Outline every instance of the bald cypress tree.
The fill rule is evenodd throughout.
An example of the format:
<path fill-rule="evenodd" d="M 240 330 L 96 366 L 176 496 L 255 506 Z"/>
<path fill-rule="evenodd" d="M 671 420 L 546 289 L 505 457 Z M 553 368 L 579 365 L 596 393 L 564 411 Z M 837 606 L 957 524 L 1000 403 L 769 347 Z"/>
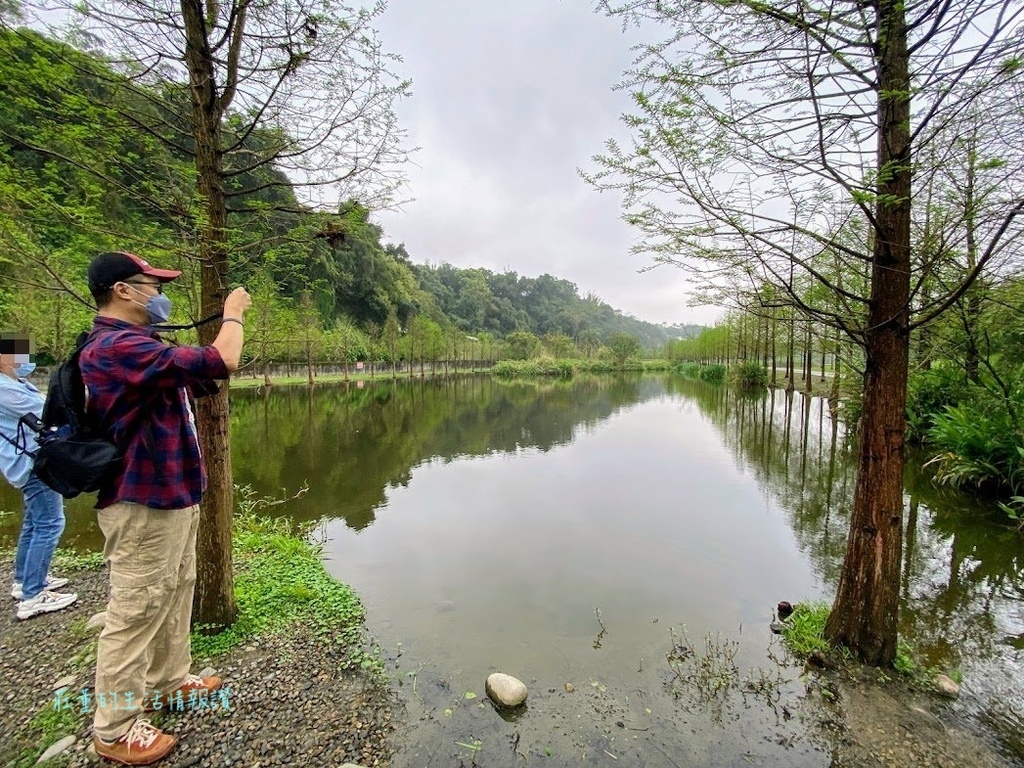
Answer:
<path fill-rule="evenodd" d="M 904 426 L 910 333 L 950 307 L 983 272 L 1016 255 L 1024 193 L 1020 152 L 992 129 L 988 166 L 1011 180 L 972 214 L 975 257 L 969 267 L 965 261 L 966 217 L 946 220 L 941 253 L 925 259 L 914 243 L 917 189 L 940 172 L 960 117 L 983 105 L 993 126 L 1010 122 L 1020 106 L 1021 22 L 1024 6 L 1019 0 L 955 0 L 942 4 L 896 0 L 821 2 L 817 0 L 629 0 L 622 5 L 605 0 L 600 7 L 646 33 L 665 31 L 660 42 L 639 48 L 636 66 L 623 78 L 635 108 L 624 119 L 632 138 L 627 146 L 611 140 L 588 179 L 596 187 L 621 191 L 627 220 L 646 236 L 639 249 L 663 263 L 688 269 L 699 284 L 712 287 L 732 282 L 754 292 L 773 285 L 776 307 L 789 306 L 806 320 L 838 329 L 860 348 L 865 366 L 855 494 L 846 556 L 826 633 L 870 664 L 891 664 L 896 652 L 903 514 Z M 945 266 L 942 287 L 923 299 L 919 288 L 941 263 Z"/>

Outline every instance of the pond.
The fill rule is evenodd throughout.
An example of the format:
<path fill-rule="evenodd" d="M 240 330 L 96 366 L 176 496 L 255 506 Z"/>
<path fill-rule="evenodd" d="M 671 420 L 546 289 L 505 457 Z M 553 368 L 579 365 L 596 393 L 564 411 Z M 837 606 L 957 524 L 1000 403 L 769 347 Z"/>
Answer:
<path fill-rule="evenodd" d="M 287 505 L 290 516 L 318 522 L 328 569 L 361 593 L 369 628 L 408 711 L 410 723 L 394 765 L 512 764 L 511 754 L 548 765 L 744 765 L 752 763 L 829 766 L 828 746 L 800 737 L 803 728 L 780 701 L 804 686 L 769 627 L 776 602 L 831 598 L 842 561 L 852 492 L 851 441 L 822 398 L 776 392 L 748 399 L 714 386 L 669 377 L 580 377 L 570 382 L 503 382 L 487 377 L 388 383 L 232 393 L 232 448 L 236 479 L 263 494 L 290 494 L 308 483 L 309 493 Z M 912 468 L 906 478 L 908 516 L 901 633 L 929 663 L 964 674 L 962 698 L 943 706 L 1013 762 L 1024 762 L 1024 568 L 1021 536 L 1001 525 L 993 505 L 938 489 Z M 526 681 L 531 693 L 525 711 L 502 720 L 485 702 L 484 681 L 495 670 Z M 70 515 L 65 540 L 90 548 L 100 541 L 83 502 Z M 16 498 L 4 490 L 0 508 L 16 508 Z M 15 523 L 5 517 L 2 531 L 9 541 Z"/>

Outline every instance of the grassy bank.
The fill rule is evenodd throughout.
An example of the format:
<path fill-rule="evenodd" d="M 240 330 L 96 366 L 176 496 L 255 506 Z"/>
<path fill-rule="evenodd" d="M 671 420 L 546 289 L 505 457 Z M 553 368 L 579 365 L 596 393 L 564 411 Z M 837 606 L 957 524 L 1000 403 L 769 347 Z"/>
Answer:
<path fill-rule="evenodd" d="M 364 370 L 347 374 L 341 373 L 317 374 L 314 378 L 314 384 L 333 384 L 347 382 L 357 383 L 359 382 L 405 380 L 437 377 L 446 375 L 443 366 L 432 372 L 428 364 L 422 375 L 417 366 L 410 377 L 409 371 L 403 371 L 395 375 L 390 370 L 370 372 Z M 264 387 L 266 383 L 262 374 L 253 377 L 246 372 L 232 377 L 230 386 L 234 389 L 248 389 Z M 277 375 L 270 377 L 271 386 L 308 385 L 308 374 L 303 371 L 294 375 L 284 376 Z M 491 367 L 466 368 L 455 371 L 450 369 L 447 375 L 471 375 L 491 372 Z"/>
<path fill-rule="evenodd" d="M 326 571 L 322 562 L 320 546 L 310 540 L 308 527 L 294 530 L 294 524 L 287 519 L 262 517 L 258 513 L 265 500 L 255 498 L 248 488 L 239 488 L 238 492 L 241 511 L 236 517 L 233 531 L 235 582 L 238 617 L 230 628 L 211 634 L 206 627 L 195 627 L 192 636 L 193 660 L 212 660 L 257 637 L 287 630 L 289 626 L 300 622 L 326 641 L 347 646 L 352 663 L 365 667 L 374 666 L 375 660 L 362 651 L 363 607 L 357 595 L 350 587 L 335 580 Z"/>

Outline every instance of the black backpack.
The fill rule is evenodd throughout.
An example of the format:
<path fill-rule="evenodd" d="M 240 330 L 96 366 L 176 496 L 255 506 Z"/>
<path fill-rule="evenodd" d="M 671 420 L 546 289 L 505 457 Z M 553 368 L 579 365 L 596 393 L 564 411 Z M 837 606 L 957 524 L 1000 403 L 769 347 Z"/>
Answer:
<path fill-rule="evenodd" d="M 76 348 L 69 358 L 54 369 L 51 374 L 41 421 L 30 414 L 21 420 L 37 433 L 38 448 L 33 452 L 35 474 L 48 486 L 66 498 L 73 498 L 84 492 L 96 492 L 118 468 L 123 456 L 118 447 L 105 436 L 93 417 L 86 411 L 86 392 L 79 365 L 80 354 L 91 338 L 91 334 L 82 332 L 77 339 Z"/>

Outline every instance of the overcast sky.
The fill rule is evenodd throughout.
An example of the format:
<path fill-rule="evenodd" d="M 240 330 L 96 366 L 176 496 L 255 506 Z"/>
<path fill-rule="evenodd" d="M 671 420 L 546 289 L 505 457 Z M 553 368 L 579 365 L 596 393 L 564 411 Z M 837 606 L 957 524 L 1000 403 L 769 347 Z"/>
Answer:
<path fill-rule="evenodd" d="M 409 169 L 408 197 L 416 198 L 399 210 L 378 215 L 388 241 L 404 242 L 414 262 L 449 263 L 461 268 L 478 267 L 530 276 L 546 273 L 575 283 L 581 296 L 592 292 L 615 308 L 649 322 L 714 322 L 718 310 L 688 308 L 688 287 L 681 272 L 666 266 L 640 274 L 650 257 L 628 253 L 637 236 L 622 220 L 619 197 L 597 192 L 578 177 L 577 168 L 594 169 L 589 158 L 602 150 L 606 138 L 627 136 L 618 118 L 629 107 L 625 94 L 611 90 L 631 61 L 630 42 L 617 21 L 595 14 L 589 0 L 391 0 L 378 25 L 383 46 L 404 58 L 396 73 L 413 80 L 413 96 L 401 105 L 399 115 L 411 145 L 420 147 Z"/>

